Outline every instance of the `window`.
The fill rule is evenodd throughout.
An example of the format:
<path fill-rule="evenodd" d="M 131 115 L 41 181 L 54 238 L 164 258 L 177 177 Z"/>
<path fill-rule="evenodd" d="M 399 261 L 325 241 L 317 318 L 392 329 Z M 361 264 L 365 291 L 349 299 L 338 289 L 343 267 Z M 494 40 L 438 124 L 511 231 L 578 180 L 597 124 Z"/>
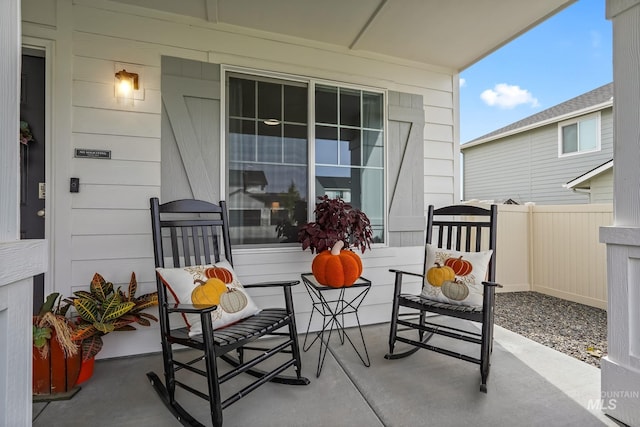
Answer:
<path fill-rule="evenodd" d="M 278 243 L 297 243 L 297 228 L 308 221 L 317 196 L 340 197 L 366 213 L 371 220 L 376 242 L 383 242 L 384 230 L 384 123 L 383 93 L 331 85 L 268 78 L 236 73 L 227 73 L 227 160 L 228 192 L 227 200 L 231 221 L 231 238 L 235 245 L 262 245 Z"/>
<path fill-rule="evenodd" d="M 331 197 L 339 197 L 365 212 L 370 219 L 374 233 L 374 240 L 382 242 L 384 231 L 384 164 L 383 103 L 382 94 L 333 86 L 317 85 L 315 91 L 315 196 L 327 195 Z"/>
<path fill-rule="evenodd" d="M 598 113 L 572 120 L 563 122 L 559 124 L 559 156 L 575 154 L 600 150 L 600 115 Z"/>

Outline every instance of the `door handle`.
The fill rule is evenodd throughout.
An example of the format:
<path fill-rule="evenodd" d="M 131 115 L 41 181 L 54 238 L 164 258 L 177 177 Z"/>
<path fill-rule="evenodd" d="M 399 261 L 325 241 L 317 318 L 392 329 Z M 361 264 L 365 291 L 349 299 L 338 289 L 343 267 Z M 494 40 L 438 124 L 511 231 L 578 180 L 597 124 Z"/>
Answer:
<path fill-rule="evenodd" d="M 36 212 L 37 216 L 44 218 L 45 216 L 45 209 L 42 209 Z"/>

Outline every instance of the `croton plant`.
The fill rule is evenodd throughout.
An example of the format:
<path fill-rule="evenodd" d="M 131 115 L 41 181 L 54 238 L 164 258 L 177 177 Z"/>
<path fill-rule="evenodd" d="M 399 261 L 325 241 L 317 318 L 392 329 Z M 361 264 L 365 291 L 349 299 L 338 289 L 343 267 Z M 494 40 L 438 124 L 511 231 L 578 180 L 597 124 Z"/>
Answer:
<path fill-rule="evenodd" d="M 87 360 L 95 356 L 102 348 L 102 336 L 114 331 L 136 330 L 132 324 L 136 323 L 143 326 L 150 326 L 150 320 L 158 321 L 154 315 L 141 311 L 158 304 L 158 297 L 157 292 L 150 293 L 136 297 L 138 287 L 135 274 L 131 273 L 131 279 L 126 293 L 119 288 L 114 288 L 113 282 L 107 282 L 100 274 L 95 273 L 90 285 L 89 291 L 76 291 L 73 298 L 67 300 L 75 309 L 79 316 L 72 335 L 72 340 L 81 342 L 83 360 Z"/>

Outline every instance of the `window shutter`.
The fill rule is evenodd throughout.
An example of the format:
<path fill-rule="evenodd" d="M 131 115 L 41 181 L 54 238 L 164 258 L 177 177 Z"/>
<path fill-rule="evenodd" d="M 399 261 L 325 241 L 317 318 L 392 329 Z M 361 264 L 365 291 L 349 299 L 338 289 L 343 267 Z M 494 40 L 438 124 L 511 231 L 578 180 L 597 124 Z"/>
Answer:
<path fill-rule="evenodd" d="M 162 110 L 161 193 L 162 200 L 172 200 L 184 198 L 194 198 L 213 202 L 217 202 L 220 197 L 220 65 L 205 63 L 176 58 L 162 57 Z"/>
<path fill-rule="evenodd" d="M 424 231 L 426 226 L 424 200 L 424 113 L 422 95 L 394 92 L 389 91 L 388 96 L 389 101 L 388 112 L 388 147 L 389 204 L 388 225 L 390 246 L 416 246 L 424 244 Z"/>

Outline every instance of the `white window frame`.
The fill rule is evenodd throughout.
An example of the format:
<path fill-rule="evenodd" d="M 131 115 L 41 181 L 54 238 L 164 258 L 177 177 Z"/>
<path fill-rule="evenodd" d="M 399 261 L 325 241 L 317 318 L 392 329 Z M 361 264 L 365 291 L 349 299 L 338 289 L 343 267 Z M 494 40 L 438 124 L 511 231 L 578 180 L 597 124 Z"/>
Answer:
<path fill-rule="evenodd" d="M 599 111 L 590 114 L 577 117 L 567 120 L 558 123 L 557 131 L 558 137 L 558 158 L 568 157 L 601 151 L 601 114 Z M 578 125 L 579 130 L 579 123 L 585 121 L 592 119 L 596 119 L 596 147 L 588 150 L 580 150 L 579 146 L 580 138 L 578 134 L 578 150 L 570 153 L 563 153 L 563 128 L 574 124 Z"/>
<path fill-rule="evenodd" d="M 383 171 L 384 193 L 383 204 L 384 243 L 372 243 L 371 247 L 387 247 L 389 242 L 388 193 L 388 130 L 389 126 L 388 117 L 388 90 L 384 88 L 346 82 L 278 72 L 274 72 L 225 64 L 221 64 L 220 89 L 220 159 L 221 165 L 220 170 L 220 192 L 222 201 L 226 198 L 228 186 L 226 174 L 228 161 L 226 157 L 227 143 L 227 132 L 226 125 L 227 115 L 226 82 L 228 73 L 236 73 L 265 78 L 271 78 L 296 82 L 306 83 L 309 89 L 308 110 L 311 117 L 316 118 L 315 103 L 315 95 L 316 85 L 326 85 L 349 89 L 376 92 L 383 95 L 383 140 L 384 148 Z M 309 122 L 308 127 L 308 138 L 309 142 L 308 153 L 308 221 L 314 221 L 313 212 L 316 204 L 315 167 L 315 122 Z M 287 250 L 292 248 L 285 245 L 273 244 L 261 245 L 239 245 L 236 249 L 242 252 L 254 250 Z"/>

